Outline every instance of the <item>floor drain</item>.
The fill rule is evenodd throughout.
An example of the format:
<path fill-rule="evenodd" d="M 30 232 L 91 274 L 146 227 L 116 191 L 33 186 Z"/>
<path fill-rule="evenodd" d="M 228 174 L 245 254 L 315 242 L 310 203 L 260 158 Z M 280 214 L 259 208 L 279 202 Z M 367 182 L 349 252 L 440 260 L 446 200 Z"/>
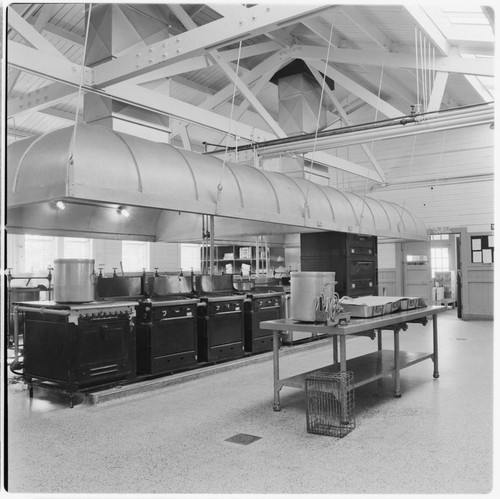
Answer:
<path fill-rule="evenodd" d="M 240 433 L 233 436 L 225 440 L 226 441 L 243 445 L 248 445 L 262 438 L 262 437 L 255 436 L 247 434 Z"/>

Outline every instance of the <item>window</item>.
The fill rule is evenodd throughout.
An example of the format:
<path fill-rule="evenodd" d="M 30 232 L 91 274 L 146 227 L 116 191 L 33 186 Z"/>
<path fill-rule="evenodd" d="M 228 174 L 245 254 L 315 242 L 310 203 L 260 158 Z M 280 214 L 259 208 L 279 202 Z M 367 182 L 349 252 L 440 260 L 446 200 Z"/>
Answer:
<path fill-rule="evenodd" d="M 84 238 L 64 238 L 63 248 L 64 258 L 69 258 L 86 259 L 91 258 L 91 240 Z"/>
<path fill-rule="evenodd" d="M 191 271 L 193 268 L 193 271 L 200 271 L 201 265 L 201 250 L 199 244 L 181 244 L 181 269 L 184 271 Z"/>
<path fill-rule="evenodd" d="M 122 241 L 122 263 L 124 271 L 132 272 L 141 271 L 149 268 L 149 245 L 147 242 L 137 241 Z"/>
<path fill-rule="evenodd" d="M 431 256 L 432 274 L 433 278 L 436 272 L 442 272 L 450 270 L 449 265 L 449 247 L 436 247 L 431 249 Z"/>
<path fill-rule="evenodd" d="M 41 275 L 46 274 L 48 266 L 52 266 L 56 255 L 56 248 L 55 237 L 47 236 L 40 236 L 26 235 L 24 243 L 24 272 L 28 274 L 35 274 L 42 273 Z"/>

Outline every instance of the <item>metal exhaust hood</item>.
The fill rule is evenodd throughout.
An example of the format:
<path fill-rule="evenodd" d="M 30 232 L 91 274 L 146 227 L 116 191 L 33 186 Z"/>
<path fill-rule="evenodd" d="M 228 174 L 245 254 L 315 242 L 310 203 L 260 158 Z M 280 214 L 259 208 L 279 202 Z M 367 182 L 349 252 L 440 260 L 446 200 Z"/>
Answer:
<path fill-rule="evenodd" d="M 179 149 L 167 144 L 153 142 L 96 125 L 80 124 L 48 133 L 38 138 L 18 141 L 7 148 L 7 204 L 6 225 L 8 232 L 173 242 L 202 241 L 201 214 L 215 215 L 215 233 L 217 238 L 237 238 L 241 236 L 282 234 L 329 230 L 357 233 L 398 239 L 427 240 L 427 231 L 424 223 L 404 207 L 393 203 L 348 193 L 283 174 L 231 163 L 223 163 L 220 159 Z M 131 215 L 126 218 L 119 213 L 123 206 Z M 67 208 L 60 210 L 55 205 L 61 199 Z"/>

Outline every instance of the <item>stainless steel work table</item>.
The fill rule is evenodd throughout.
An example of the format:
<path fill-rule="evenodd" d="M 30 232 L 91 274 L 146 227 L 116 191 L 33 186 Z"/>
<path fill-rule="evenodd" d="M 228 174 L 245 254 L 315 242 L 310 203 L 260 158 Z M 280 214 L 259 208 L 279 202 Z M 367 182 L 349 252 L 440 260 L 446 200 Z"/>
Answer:
<path fill-rule="evenodd" d="M 432 306 L 394 313 L 379 317 L 363 319 L 352 319 L 349 325 L 339 326 L 301 322 L 291 319 L 283 319 L 264 321 L 260 323 L 261 329 L 273 330 L 274 411 L 280 411 L 280 391 L 283 386 L 288 386 L 305 389 L 305 380 L 308 375 L 318 370 L 335 372 L 350 371 L 354 372 L 354 387 L 361 386 L 389 374 L 393 374 L 394 384 L 394 397 L 400 397 L 400 370 L 427 359 L 432 359 L 434 365 L 433 378 L 439 378 L 438 363 L 438 337 L 437 314 L 446 310 L 445 306 Z M 289 331 L 297 331 L 326 334 L 333 337 L 333 364 L 283 379 L 279 378 L 279 360 L 280 334 L 284 334 Z M 432 316 L 433 326 L 433 353 L 409 352 L 399 350 L 399 330 L 407 330 L 407 323 L 417 323 L 426 324 L 429 316 Z M 346 349 L 346 337 L 350 335 L 365 335 L 375 338 L 375 331 L 378 341 L 378 347 L 377 351 L 347 360 Z M 383 350 L 382 345 L 382 330 L 393 330 L 394 342 L 393 350 Z"/>

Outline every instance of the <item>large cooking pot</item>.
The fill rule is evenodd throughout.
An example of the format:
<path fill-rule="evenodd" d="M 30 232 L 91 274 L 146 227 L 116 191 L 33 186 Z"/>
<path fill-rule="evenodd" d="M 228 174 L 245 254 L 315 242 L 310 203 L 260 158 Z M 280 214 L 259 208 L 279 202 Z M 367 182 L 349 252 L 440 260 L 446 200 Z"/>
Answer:
<path fill-rule="evenodd" d="M 335 295 L 335 272 L 317 272 L 291 272 L 291 303 L 290 312 L 291 318 L 298 321 L 313 322 L 316 320 L 316 301 L 320 295 L 331 298 Z"/>
<path fill-rule="evenodd" d="M 53 278 L 54 280 L 54 301 L 58 303 L 81 303 L 90 302 L 95 300 L 95 291 L 96 277 L 94 269 L 95 259 L 55 259 L 54 264 Z"/>

